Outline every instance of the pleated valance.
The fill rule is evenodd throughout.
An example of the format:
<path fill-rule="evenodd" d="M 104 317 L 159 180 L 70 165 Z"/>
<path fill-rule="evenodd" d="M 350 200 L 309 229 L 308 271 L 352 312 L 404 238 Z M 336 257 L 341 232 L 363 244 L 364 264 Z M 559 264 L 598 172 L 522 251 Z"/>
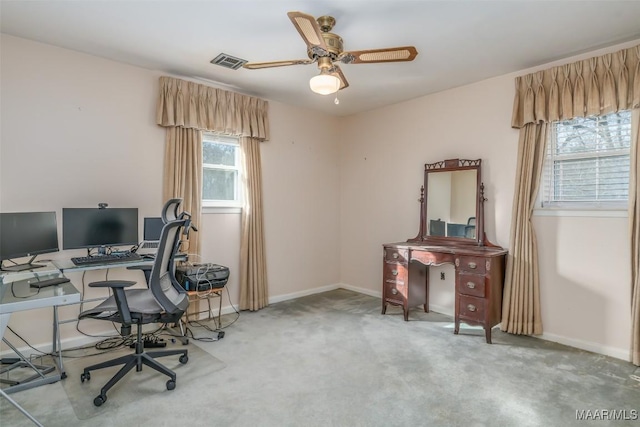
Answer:
<path fill-rule="evenodd" d="M 611 53 L 532 73 L 515 79 L 516 90 L 512 120 L 512 127 L 521 128 L 527 123 L 548 122 L 603 114 L 640 107 L 640 45 Z"/>
<path fill-rule="evenodd" d="M 265 140 L 269 140 L 268 102 L 264 100 L 191 82 L 169 77 L 160 77 L 160 91 L 157 109 L 157 124 L 167 127 L 176 127 L 193 128 L 202 130 Z"/>

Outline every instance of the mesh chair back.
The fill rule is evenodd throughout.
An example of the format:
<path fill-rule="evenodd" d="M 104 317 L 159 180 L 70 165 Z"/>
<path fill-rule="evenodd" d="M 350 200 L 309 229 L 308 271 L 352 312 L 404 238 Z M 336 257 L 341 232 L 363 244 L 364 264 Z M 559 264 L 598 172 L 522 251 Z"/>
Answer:
<path fill-rule="evenodd" d="M 178 250 L 180 243 L 180 237 L 187 222 L 185 219 L 176 219 L 165 224 L 162 230 L 158 249 L 152 269 L 149 281 L 149 286 L 155 298 L 167 313 L 172 314 L 182 314 L 187 308 L 189 303 L 186 291 L 180 286 L 175 278 L 174 264 L 174 258 Z"/>
<path fill-rule="evenodd" d="M 180 198 L 175 198 L 167 201 L 163 207 L 161 213 L 161 218 L 165 224 L 171 221 L 176 220 L 179 216 L 179 206 L 183 200 Z"/>

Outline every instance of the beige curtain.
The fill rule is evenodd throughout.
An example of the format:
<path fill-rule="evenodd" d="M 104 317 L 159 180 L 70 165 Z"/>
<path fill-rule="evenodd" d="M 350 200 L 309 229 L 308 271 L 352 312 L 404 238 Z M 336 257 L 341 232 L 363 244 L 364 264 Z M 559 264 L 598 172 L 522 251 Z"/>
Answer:
<path fill-rule="evenodd" d="M 242 212 L 242 220 L 240 266 L 240 308 L 255 311 L 268 305 L 268 290 L 264 236 L 261 170 L 260 142 L 253 138 L 242 138 L 241 143 L 243 158 L 243 167 L 246 191 L 244 204 Z"/>
<path fill-rule="evenodd" d="M 170 77 L 160 77 L 160 91 L 156 116 L 157 124 L 167 128 L 165 156 L 164 197 L 183 197 L 185 210 L 189 210 L 199 225 L 201 216 L 202 184 L 202 158 L 201 131 L 208 131 L 241 137 L 242 150 L 248 151 L 245 155 L 247 176 L 246 197 L 248 202 L 243 210 L 240 266 L 241 308 L 256 310 L 267 305 L 268 297 L 266 266 L 264 251 L 264 231 L 262 213 L 262 189 L 260 165 L 259 143 L 269 139 L 268 101 Z M 200 256 L 200 233 L 191 233 L 188 253 Z"/>
<path fill-rule="evenodd" d="M 633 364 L 640 366 L 640 174 L 639 170 L 640 166 L 640 108 L 636 108 L 633 112 L 632 117 L 632 129 L 631 168 L 629 192 L 629 219 L 631 239 L 631 264 L 632 326 L 631 349 L 631 360 Z"/>
<path fill-rule="evenodd" d="M 612 112 L 640 107 L 640 45 L 632 48 L 577 62 L 540 71 L 516 78 L 516 90 L 512 120 L 512 127 L 520 129 L 527 123 L 549 122 L 593 115 L 604 115 Z"/>
<path fill-rule="evenodd" d="M 519 334 L 542 334 L 540 307 L 537 250 L 534 231 L 531 223 L 531 213 L 537 192 L 549 122 L 593 115 L 602 115 L 621 110 L 640 108 L 640 45 L 634 47 L 517 77 L 512 122 L 512 127 L 520 129 L 517 180 L 514 198 L 510 243 L 511 247 L 506 270 L 501 329 L 507 332 Z M 637 355 L 640 331 L 637 286 L 634 286 L 634 321 L 633 328 Z M 638 218 L 637 205 L 630 209 L 630 217 Z M 638 261 L 638 240 L 635 236 L 635 243 L 634 262 Z M 631 227 L 637 236 L 637 218 Z M 632 280 L 637 284 L 637 266 Z M 637 198 L 637 188 L 634 194 L 630 194 L 630 200 Z M 632 175 L 636 175 L 637 171 L 632 170 Z M 638 132 L 636 119 L 635 132 Z"/>
<path fill-rule="evenodd" d="M 543 163 L 549 125 L 545 123 L 529 123 L 522 128 L 520 133 L 516 176 L 517 180 L 512 211 L 512 223 L 510 238 L 510 249 L 505 277 L 501 330 L 515 334 L 542 334 L 542 326 L 540 310 L 537 246 L 534 229 L 531 220 L 538 189 Z"/>
<path fill-rule="evenodd" d="M 171 127 L 166 130 L 165 153 L 165 171 L 163 181 L 163 201 L 178 197 L 183 198 L 181 209 L 192 214 L 193 224 L 200 224 L 201 216 L 202 186 L 202 132 L 197 129 L 178 127 Z M 182 251 L 196 256 L 200 254 L 200 233 L 192 232 L 189 236 L 188 242 L 181 247 Z"/>

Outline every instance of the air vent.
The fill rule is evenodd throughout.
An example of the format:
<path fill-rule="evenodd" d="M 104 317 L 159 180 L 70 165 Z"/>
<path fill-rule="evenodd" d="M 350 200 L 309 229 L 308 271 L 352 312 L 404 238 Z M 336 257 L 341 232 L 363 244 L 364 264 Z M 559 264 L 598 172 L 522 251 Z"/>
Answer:
<path fill-rule="evenodd" d="M 231 56 L 227 54 L 221 53 L 216 57 L 212 60 L 210 62 L 217 65 L 227 68 L 236 70 L 244 65 L 247 61 L 242 59 Z"/>

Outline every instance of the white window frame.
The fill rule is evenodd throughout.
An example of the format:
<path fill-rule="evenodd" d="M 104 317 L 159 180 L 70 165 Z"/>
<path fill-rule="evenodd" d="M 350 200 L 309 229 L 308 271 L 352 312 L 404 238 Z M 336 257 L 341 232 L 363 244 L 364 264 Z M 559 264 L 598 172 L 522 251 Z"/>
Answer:
<path fill-rule="evenodd" d="M 202 201 L 203 212 L 230 213 L 234 213 L 239 212 L 243 204 L 244 184 L 243 173 L 241 162 L 241 151 L 239 141 L 239 137 L 219 134 L 208 132 L 203 132 L 202 141 L 203 147 L 205 142 L 212 142 L 220 144 L 232 145 L 236 147 L 235 154 L 235 166 L 216 164 L 208 164 L 204 163 L 204 146 L 203 149 L 203 187 L 204 185 L 204 169 L 215 170 L 233 170 L 237 172 L 237 179 L 235 185 L 235 200 L 214 200 L 204 199 L 204 193 Z"/>
<path fill-rule="evenodd" d="M 549 171 L 550 166 L 548 162 L 560 158 L 563 160 L 578 159 L 600 158 L 630 154 L 630 149 L 624 149 L 608 151 L 604 154 L 600 154 L 596 152 L 574 153 L 555 156 L 553 147 L 556 143 L 556 128 L 555 124 L 551 124 L 544 161 L 542 174 L 536 204 L 535 215 L 542 216 L 585 216 L 618 217 L 626 216 L 628 207 L 628 198 L 623 201 L 566 201 L 552 202 L 544 201 L 545 179 L 550 180 Z M 546 186 L 554 187 L 554 183 L 550 182 Z"/>

